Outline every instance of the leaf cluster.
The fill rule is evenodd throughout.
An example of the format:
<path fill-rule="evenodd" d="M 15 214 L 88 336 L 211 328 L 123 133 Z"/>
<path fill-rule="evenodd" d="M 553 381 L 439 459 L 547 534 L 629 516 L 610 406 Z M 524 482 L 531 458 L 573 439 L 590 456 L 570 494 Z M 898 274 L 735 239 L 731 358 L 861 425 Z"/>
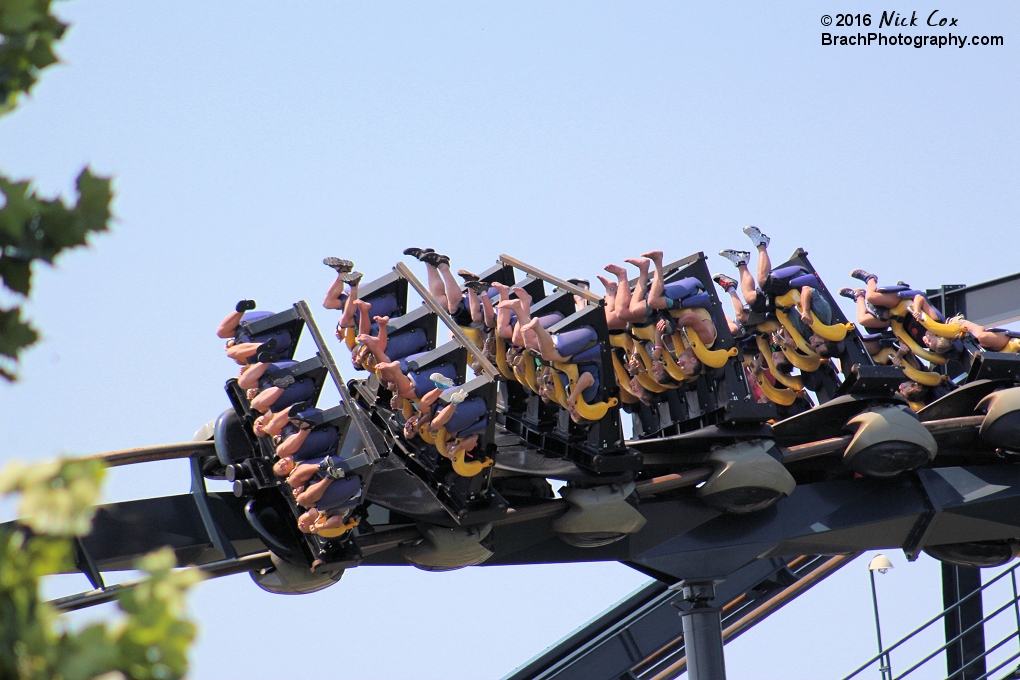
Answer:
<path fill-rule="evenodd" d="M 11 463 L 0 474 L 0 495 L 18 494 L 22 519 L 15 525 L 0 526 L 0 677 L 22 680 L 77 680 L 127 678 L 143 680 L 166 680 L 183 677 L 187 670 L 187 650 L 195 636 L 195 627 L 185 616 L 184 597 L 187 589 L 202 577 L 194 569 L 176 570 L 174 553 L 168 547 L 144 557 L 137 566 L 149 575 L 132 588 L 123 589 L 117 599 L 123 617 L 113 623 L 95 623 L 75 632 L 62 628 L 54 609 L 39 597 L 39 583 L 42 576 L 74 570 L 72 539 L 90 531 L 91 506 L 98 496 L 104 468 L 96 461 L 64 461 L 32 466 Z"/>
<path fill-rule="evenodd" d="M 58 61 L 53 49 L 54 43 L 63 36 L 68 26 L 50 13 L 50 0 L 3 0 L 0 4 L 0 33 L 2 37 L 0 44 L 0 116 L 14 108 L 21 94 L 29 92 L 38 79 L 40 71 Z"/>
<path fill-rule="evenodd" d="M 76 180 L 77 197 L 74 204 L 68 205 L 59 198 L 40 198 L 27 181 L 15 182 L 0 174 L 0 199 L 4 200 L 0 212 L 0 281 L 5 289 L 20 298 L 28 296 L 31 290 L 32 265 L 36 260 L 52 264 L 56 256 L 66 249 L 86 244 L 88 233 L 106 231 L 111 219 L 110 204 L 112 197 L 110 178 L 97 176 L 86 166 Z M 7 308 L 0 306 L 0 356 L 10 368 L 0 363 L 0 376 L 13 381 L 16 377 L 15 367 L 20 351 L 38 340 L 38 332 L 23 318 L 20 303 Z"/>
<path fill-rule="evenodd" d="M 109 178 L 95 175 L 86 166 L 76 179 L 77 198 L 70 206 L 59 198 L 41 198 L 27 181 L 16 181 L 0 174 L 0 281 L 4 290 L 18 300 L 30 294 L 33 262 L 40 261 L 52 264 L 56 256 L 66 249 L 86 244 L 88 233 L 107 231 L 111 218 L 110 205 L 112 194 Z M 57 62 L 53 47 L 68 27 L 49 12 L 51 0 L 0 0 L 0 116 L 12 110 L 22 94 L 28 93 L 37 80 L 41 70 Z M 24 319 L 21 304 L 0 306 L 0 377 L 15 381 L 20 352 L 38 340 L 38 332 Z"/>

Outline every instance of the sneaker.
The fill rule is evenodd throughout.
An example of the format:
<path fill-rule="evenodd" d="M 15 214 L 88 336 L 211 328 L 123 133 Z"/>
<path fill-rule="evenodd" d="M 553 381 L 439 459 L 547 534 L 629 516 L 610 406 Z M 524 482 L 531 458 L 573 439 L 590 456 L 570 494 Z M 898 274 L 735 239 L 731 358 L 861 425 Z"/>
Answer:
<path fill-rule="evenodd" d="M 839 290 L 838 294 L 843 297 L 851 300 L 856 301 L 858 297 L 864 293 L 864 291 L 860 289 L 853 289 L 848 287 L 844 287 Z"/>
<path fill-rule="evenodd" d="M 470 280 L 465 283 L 465 287 L 471 290 L 480 295 L 487 293 L 490 286 L 489 282 L 484 282 L 476 280 L 470 281 Z"/>
<path fill-rule="evenodd" d="M 418 248 L 412 247 L 404 250 L 403 254 L 413 257 L 419 260 L 422 260 L 422 256 L 428 253 L 434 252 L 434 249 L 428 248 Z"/>
<path fill-rule="evenodd" d="M 767 248 L 770 242 L 770 238 L 759 230 L 756 226 L 748 225 L 743 228 L 743 232 L 748 236 L 756 247 L 765 247 Z"/>
<path fill-rule="evenodd" d="M 295 383 L 294 377 L 290 375 L 286 375 L 273 381 L 273 386 L 279 388 L 285 389 L 291 386 Z"/>
<path fill-rule="evenodd" d="M 462 388 L 453 392 L 449 397 L 449 403 L 456 405 L 463 403 L 466 399 L 468 395 L 467 391 Z"/>
<path fill-rule="evenodd" d="M 738 283 L 735 279 L 720 273 L 712 275 L 712 279 L 726 292 L 728 292 L 732 289 L 737 289 Z"/>
<path fill-rule="evenodd" d="M 859 280 L 866 283 L 873 278 L 877 282 L 877 276 L 866 271 L 862 269 L 854 269 L 850 274 L 851 277 Z"/>
<path fill-rule="evenodd" d="M 436 386 L 444 389 L 448 389 L 454 385 L 454 381 L 439 372 L 436 372 L 430 375 L 430 379 Z"/>
<path fill-rule="evenodd" d="M 450 261 L 449 257 L 432 251 L 423 254 L 419 259 L 429 265 L 434 267 L 438 267 L 444 264 L 448 265 Z"/>
<path fill-rule="evenodd" d="M 235 307 L 235 311 L 243 313 L 243 312 L 248 311 L 255 309 L 256 305 L 255 301 L 251 300 L 242 300 L 237 303 Z"/>
<path fill-rule="evenodd" d="M 338 274 L 342 274 L 346 272 L 349 272 L 353 269 L 354 265 L 353 261 L 334 257 L 327 257 L 323 259 L 323 264 L 337 271 Z"/>
<path fill-rule="evenodd" d="M 340 274 L 341 280 L 347 283 L 352 287 L 358 286 L 364 275 L 360 272 L 349 272 L 351 271 Z"/>
<path fill-rule="evenodd" d="M 747 251 L 741 251 L 729 249 L 726 249 L 719 251 L 719 255 L 731 261 L 735 266 L 739 267 L 742 265 L 746 265 L 751 254 Z"/>
<path fill-rule="evenodd" d="M 457 273 L 465 282 L 474 281 L 479 281 L 479 276 L 465 269 L 460 269 Z"/>

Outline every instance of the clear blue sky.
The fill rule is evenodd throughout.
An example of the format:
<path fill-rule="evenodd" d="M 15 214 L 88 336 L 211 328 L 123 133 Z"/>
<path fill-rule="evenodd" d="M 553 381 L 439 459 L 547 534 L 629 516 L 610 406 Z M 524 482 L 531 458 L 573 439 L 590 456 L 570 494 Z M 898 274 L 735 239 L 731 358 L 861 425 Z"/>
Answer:
<path fill-rule="evenodd" d="M 0 123 L 0 170 L 34 179 L 43 193 L 66 192 L 83 163 L 116 176 L 116 230 L 38 274 L 30 313 L 46 337 L 25 359 L 22 384 L 0 387 L 4 456 L 30 459 L 181 441 L 228 406 L 221 383 L 234 372 L 212 330 L 237 299 L 251 297 L 270 310 L 304 297 L 316 307 L 331 277 L 320 261 L 326 254 L 352 258 L 369 278 L 385 273 L 408 245 L 429 245 L 451 254 L 455 265 L 481 270 L 503 251 L 565 276 L 595 276 L 604 264 L 660 246 L 670 258 L 748 244 L 739 227 L 757 223 L 781 256 L 802 245 L 832 288 L 849 285 L 848 270 L 860 266 L 919 287 L 979 281 L 1017 271 L 1020 4 L 1002 0 L 937 5 L 968 34 L 1003 35 L 1003 48 L 822 47 L 820 15 L 890 9 L 869 3 L 584 3 L 118 2 L 83 0 L 56 5 L 73 26 L 60 50 L 64 63 L 46 72 L 31 99 Z M 191 600 L 202 633 L 193 653 L 193 677 L 483 678 L 500 676 L 645 581 L 623 565 L 606 565 L 469 569 L 437 575 L 406 568 L 359 568 L 326 592 L 306 597 L 268 596 L 242 575 L 201 585 Z M 873 649 L 868 583 L 863 564 L 855 564 L 728 649 L 731 678 L 806 678 L 841 675 Z M 897 568 L 880 581 L 890 636 L 941 609 L 936 564 L 925 557 L 909 566 L 897 551 L 888 551 Z M 112 472 L 107 497 L 116 500 L 186 491 L 188 473 L 179 463 Z M 901 6 L 924 15 L 936 6 Z M 86 587 L 83 578 L 54 591 Z M 336 319 L 321 309 L 323 327 Z"/>

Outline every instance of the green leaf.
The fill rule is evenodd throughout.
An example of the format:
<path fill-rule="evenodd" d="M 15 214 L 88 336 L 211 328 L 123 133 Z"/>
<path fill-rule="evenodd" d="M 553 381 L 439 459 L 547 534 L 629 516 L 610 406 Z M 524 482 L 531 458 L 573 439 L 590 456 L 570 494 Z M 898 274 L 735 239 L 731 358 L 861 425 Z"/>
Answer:
<path fill-rule="evenodd" d="M 0 28 L 4 33 L 13 32 L 24 32 L 29 30 L 34 24 L 42 19 L 43 15 L 38 9 L 35 0 L 4 0 L 0 5 Z"/>
<path fill-rule="evenodd" d="M 0 255 L 0 279 L 2 279 L 4 285 L 13 291 L 25 295 L 29 294 L 31 282 L 31 271 L 30 262 Z"/>
<path fill-rule="evenodd" d="M 93 175 L 90 168 L 86 166 L 77 177 L 76 184 L 79 196 L 78 201 L 74 209 L 77 226 L 82 233 L 89 232 L 102 232 L 108 230 L 108 224 L 111 218 L 110 205 L 112 199 L 111 178 Z"/>
<path fill-rule="evenodd" d="M 29 194 L 30 183 L 26 181 L 22 182 L 12 182 L 0 175 L 0 194 L 3 194 L 5 201 L 4 205 L 0 210 L 0 237 L 4 234 L 15 240 L 22 238 L 24 227 L 38 211 L 38 204 Z M 16 241 L 8 241 L 9 244 Z"/>
<path fill-rule="evenodd" d="M 21 320 L 21 308 L 16 308 L 9 310 L 0 309 L 0 355 L 10 357 L 16 360 L 21 350 L 35 343 L 38 339 L 38 333 L 27 323 Z"/>

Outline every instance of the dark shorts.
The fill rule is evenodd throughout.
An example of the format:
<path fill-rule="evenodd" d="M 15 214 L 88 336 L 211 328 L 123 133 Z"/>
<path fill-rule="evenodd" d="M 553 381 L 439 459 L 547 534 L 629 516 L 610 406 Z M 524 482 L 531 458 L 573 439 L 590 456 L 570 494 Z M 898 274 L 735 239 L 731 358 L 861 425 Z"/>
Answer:
<path fill-rule="evenodd" d="M 451 314 L 451 316 L 458 325 L 463 327 L 470 326 L 472 322 L 471 314 L 466 302 L 466 298 L 463 298 L 455 309 Z"/>

